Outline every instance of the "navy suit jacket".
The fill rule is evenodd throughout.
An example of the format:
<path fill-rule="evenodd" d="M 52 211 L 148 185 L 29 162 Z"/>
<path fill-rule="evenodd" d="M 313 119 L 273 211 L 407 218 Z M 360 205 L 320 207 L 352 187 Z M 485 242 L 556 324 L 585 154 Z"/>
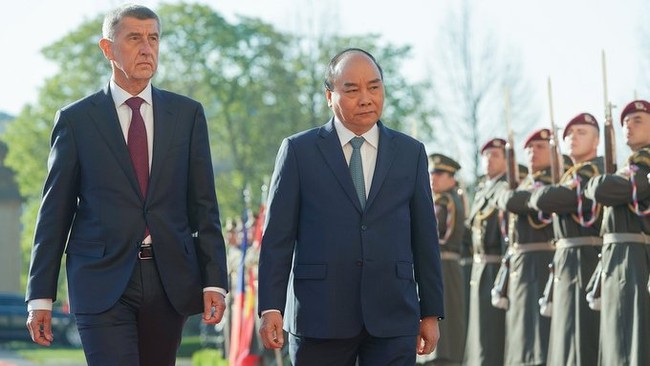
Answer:
<path fill-rule="evenodd" d="M 108 87 L 57 112 L 52 135 L 47 177 L 37 221 L 29 275 L 26 299 L 56 298 L 58 272 L 64 249 L 67 254 L 66 263 L 71 311 L 78 313 L 97 313 L 105 311 L 115 304 L 126 288 L 136 263 L 138 248 L 148 227 L 154 243 L 155 260 L 168 298 L 179 313 L 186 315 L 203 311 L 202 287 L 215 286 L 227 289 L 225 250 L 219 219 L 205 115 L 200 103 L 174 93 L 152 88 L 154 123 L 153 154 L 147 197 L 142 197 L 112 97 Z"/>
<path fill-rule="evenodd" d="M 273 309 L 284 310 L 285 329 L 295 335 L 320 338 L 349 338 L 358 335 L 364 326 L 371 335 L 385 337 L 414 335 L 418 333 L 420 318 L 427 316 L 443 316 L 443 293 L 436 222 L 427 169 L 427 156 L 423 145 L 415 139 L 387 128 L 378 122 L 380 134 L 376 166 L 365 209 L 361 208 L 334 125 L 331 119 L 326 125 L 297 134 L 284 140 L 278 153 L 270 190 L 267 221 L 262 242 L 259 272 L 259 311 Z"/>

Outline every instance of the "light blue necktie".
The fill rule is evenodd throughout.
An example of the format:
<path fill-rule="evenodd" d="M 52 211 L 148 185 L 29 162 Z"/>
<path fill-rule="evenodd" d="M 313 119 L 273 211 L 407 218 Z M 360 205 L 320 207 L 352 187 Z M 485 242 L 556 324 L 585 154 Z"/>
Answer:
<path fill-rule="evenodd" d="M 366 199 L 364 177 L 360 149 L 365 140 L 363 137 L 355 137 L 350 140 L 350 143 L 353 149 L 350 161 L 349 167 L 353 183 L 362 208 L 365 208 Z"/>

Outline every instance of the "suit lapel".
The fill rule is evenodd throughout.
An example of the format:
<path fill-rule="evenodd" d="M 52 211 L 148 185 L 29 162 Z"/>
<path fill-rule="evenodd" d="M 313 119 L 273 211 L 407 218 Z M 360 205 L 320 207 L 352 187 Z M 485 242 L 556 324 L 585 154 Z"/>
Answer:
<path fill-rule="evenodd" d="M 152 164 L 149 181 L 148 197 L 155 188 L 156 178 L 159 174 L 162 167 L 165 155 L 169 148 L 177 120 L 174 116 L 174 109 L 166 99 L 160 90 L 152 87 L 153 110 L 154 118 L 154 131 Z"/>
<path fill-rule="evenodd" d="M 108 84 L 103 90 L 97 93 L 92 101 L 94 108 L 88 111 L 91 119 L 95 121 L 95 125 L 113 154 L 130 182 L 133 189 L 139 196 L 140 190 L 123 133 L 121 129 L 114 102 L 110 93 Z"/>
<path fill-rule="evenodd" d="M 360 203 L 355 190 L 352 180 L 338 136 L 334 127 L 333 117 L 329 123 L 321 127 L 318 132 L 319 138 L 317 145 L 323 156 L 327 164 L 330 168 L 337 179 L 342 188 L 358 210 L 362 211 Z"/>
<path fill-rule="evenodd" d="M 379 191 L 386 177 L 395 158 L 396 146 L 393 133 L 382 124 L 380 120 L 377 123 L 379 130 L 379 140 L 376 164 L 372 182 L 366 205 L 366 209 L 371 206 Z"/>

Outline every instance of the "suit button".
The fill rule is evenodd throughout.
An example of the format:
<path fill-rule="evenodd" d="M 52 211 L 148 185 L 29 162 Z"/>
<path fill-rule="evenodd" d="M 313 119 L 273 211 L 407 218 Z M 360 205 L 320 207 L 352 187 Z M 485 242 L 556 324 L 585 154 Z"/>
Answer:
<path fill-rule="evenodd" d="M 362 231 L 366 231 L 367 230 L 367 226 L 366 225 L 362 225 L 361 228 Z"/>
<path fill-rule="evenodd" d="M 356 266 L 361 267 L 363 266 L 363 261 L 360 261 L 360 260 L 356 262 Z"/>

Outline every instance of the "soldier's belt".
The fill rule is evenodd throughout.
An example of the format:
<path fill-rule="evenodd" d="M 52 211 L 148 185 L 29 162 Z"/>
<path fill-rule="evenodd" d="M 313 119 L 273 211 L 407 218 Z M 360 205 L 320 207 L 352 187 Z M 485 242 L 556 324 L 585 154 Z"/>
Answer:
<path fill-rule="evenodd" d="M 500 263 L 503 257 L 504 256 L 492 254 L 473 254 L 473 259 L 475 263 Z"/>
<path fill-rule="evenodd" d="M 586 237 L 581 237 L 563 238 L 559 239 L 554 243 L 557 249 L 569 248 L 583 246 L 603 246 L 603 239 L 599 237 L 593 236 L 584 236 Z"/>
<path fill-rule="evenodd" d="M 513 254 L 522 254 L 537 251 L 554 251 L 555 247 L 549 242 L 533 242 L 529 243 L 525 243 L 521 244 L 517 243 L 514 243 L 509 250 Z"/>
<path fill-rule="evenodd" d="M 629 243 L 633 243 L 650 244 L 650 236 L 643 233 L 607 233 L 603 235 L 603 240 L 604 244 Z"/>
<path fill-rule="evenodd" d="M 459 261 L 461 258 L 460 254 L 455 252 L 447 251 L 441 251 L 440 253 L 442 261 L 443 260 L 450 260 Z"/>

